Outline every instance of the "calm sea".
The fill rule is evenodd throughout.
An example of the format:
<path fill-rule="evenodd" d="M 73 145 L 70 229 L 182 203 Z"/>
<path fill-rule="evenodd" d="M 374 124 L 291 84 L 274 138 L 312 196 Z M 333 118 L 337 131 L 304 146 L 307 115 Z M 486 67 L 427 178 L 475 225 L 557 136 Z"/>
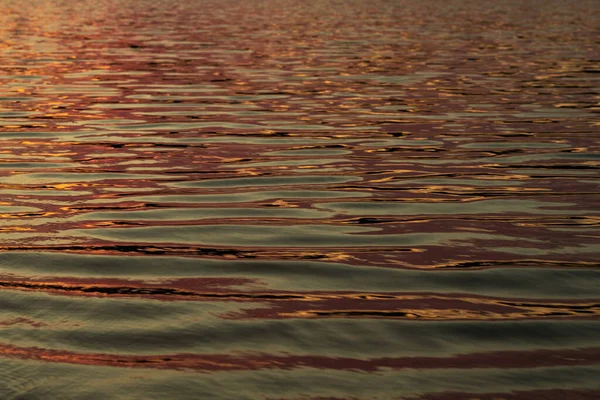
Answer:
<path fill-rule="evenodd" d="M 0 0 L 0 400 L 74 399 L 463 400 L 590 400 L 600 398 L 600 12 L 599 1 L 339 0 L 127 0 Z"/>

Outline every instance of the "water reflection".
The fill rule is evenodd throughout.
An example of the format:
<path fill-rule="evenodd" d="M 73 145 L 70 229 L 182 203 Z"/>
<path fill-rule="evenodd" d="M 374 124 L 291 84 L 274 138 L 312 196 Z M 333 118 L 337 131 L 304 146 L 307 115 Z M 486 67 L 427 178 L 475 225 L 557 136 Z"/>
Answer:
<path fill-rule="evenodd" d="M 0 0 L 0 313 L 0 398 L 122 398 L 240 398 L 400 398 L 413 400 L 597 398 L 598 346 L 599 163 L 597 74 L 600 69 L 594 50 L 600 9 L 591 1 L 507 2 L 315 1 L 117 1 Z"/>

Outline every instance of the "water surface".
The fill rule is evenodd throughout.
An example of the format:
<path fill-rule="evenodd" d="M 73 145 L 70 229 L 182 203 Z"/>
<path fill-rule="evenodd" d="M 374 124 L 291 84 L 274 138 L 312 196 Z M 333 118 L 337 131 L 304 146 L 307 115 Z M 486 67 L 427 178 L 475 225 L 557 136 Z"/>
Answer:
<path fill-rule="evenodd" d="M 600 255 L 599 35 L 600 7 L 596 1 L 328 1 L 257 0 L 123 1 L 0 0 L 0 399 L 394 399 L 421 400 L 496 399 L 595 399 L 600 397 L 600 276 L 598 260 Z"/>

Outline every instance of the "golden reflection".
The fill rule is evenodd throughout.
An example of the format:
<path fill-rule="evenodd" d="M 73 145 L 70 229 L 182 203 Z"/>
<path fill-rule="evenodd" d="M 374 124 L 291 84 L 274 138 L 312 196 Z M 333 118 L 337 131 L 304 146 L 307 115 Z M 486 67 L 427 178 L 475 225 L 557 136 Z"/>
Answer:
<path fill-rule="evenodd" d="M 445 309 L 425 308 L 409 308 L 395 309 L 387 308 L 365 309 L 313 309 L 278 313 L 279 317 L 288 318 L 380 318 L 403 319 L 442 320 L 494 320 L 542 318 L 587 318 L 600 315 L 600 305 L 564 305 L 558 304 L 549 306 L 530 304 L 526 306 L 517 303 L 519 310 L 511 312 L 496 312 L 484 309 L 479 310 L 475 309 L 449 308 Z M 508 304 L 504 302 L 498 302 L 495 304 Z"/>
<path fill-rule="evenodd" d="M 47 185 L 54 189 L 63 190 L 70 190 L 82 188 L 86 188 L 99 186 L 100 185 L 87 183 L 80 182 L 78 183 L 67 183 L 59 184 Z"/>
<path fill-rule="evenodd" d="M 292 204 L 282 199 L 280 199 L 270 203 L 269 204 L 269 205 L 278 207 L 287 208 L 297 208 L 300 206 L 293 204 Z"/>
<path fill-rule="evenodd" d="M 349 261 L 356 260 L 361 260 L 354 255 L 339 251 L 328 252 L 308 251 L 299 251 L 295 252 L 282 250 L 284 251 L 271 252 L 267 251 L 261 253 L 265 258 L 284 259 L 302 259 L 328 261 Z"/>
<path fill-rule="evenodd" d="M 381 183 L 399 180 L 397 176 L 391 176 L 389 177 L 388 177 L 377 179 L 370 181 L 373 183 Z M 393 170 L 391 171 L 386 171 L 387 173 L 402 174 L 414 173 L 416 171 L 412 170 Z M 374 150 L 367 150 L 367 152 L 371 151 L 372 152 Z"/>
<path fill-rule="evenodd" d="M 55 212 L 39 212 L 38 211 L 34 212 L 10 213 L 0 213 L 0 219 L 12 219 L 33 218 L 42 218 L 54 215 L 55 215 L 59 214 Z"/>
<path fill-rule="evenodd" d="M 31 231 L 35 230 L 33 228 L 14 226 L 10 227 L 4 227 L 0 228 L 0 232 L 5 232 L 24 231 Z"/>

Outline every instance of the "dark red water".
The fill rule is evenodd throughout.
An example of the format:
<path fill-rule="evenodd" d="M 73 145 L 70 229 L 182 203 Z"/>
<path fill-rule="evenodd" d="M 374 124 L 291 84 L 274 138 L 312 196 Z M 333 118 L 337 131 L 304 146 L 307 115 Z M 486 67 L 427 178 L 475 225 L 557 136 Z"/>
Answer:
<path fill-rule="evenodd" d="M 0 399 L 331 399 L 484 400 L 593 399 L 600 398 L 600 270 L 600 145 L 597 138 L 600 125 L 600 3 L 596 1 L 361 1 L 203 1 L 118 1 L 0 0 Z"/>

